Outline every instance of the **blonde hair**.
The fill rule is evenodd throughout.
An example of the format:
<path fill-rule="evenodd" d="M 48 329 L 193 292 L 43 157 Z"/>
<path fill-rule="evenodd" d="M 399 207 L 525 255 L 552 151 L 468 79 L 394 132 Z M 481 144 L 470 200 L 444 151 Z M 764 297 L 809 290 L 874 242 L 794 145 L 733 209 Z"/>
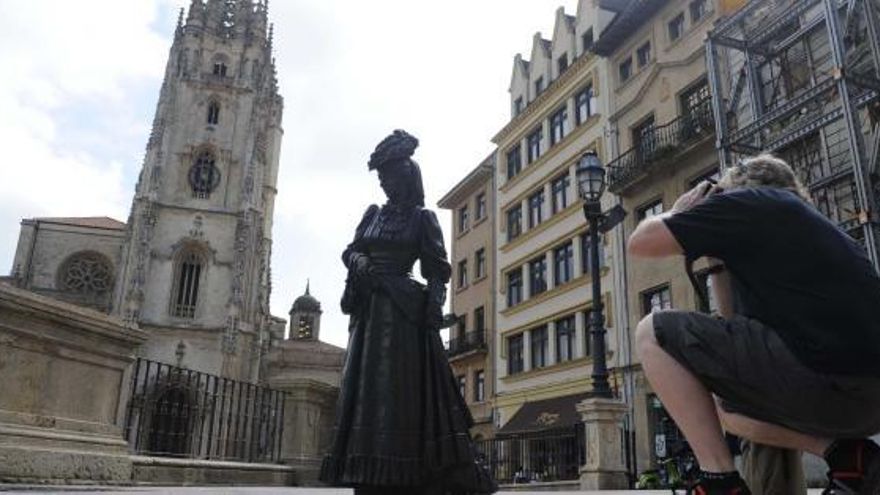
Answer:
<path fill-rule="evenodd" d="M 789 164 L 782 159 L 768 153 L 762 153 L 760 155 L 742 160 L 736 165 L 727 169 L 719 180 L 718 185 L 724 189 L 732 189 L 740 187 L 774 187 L 788 190 L 796 194 L 806 201 L 811 201 L 809 193 L 797 177 Z"/>

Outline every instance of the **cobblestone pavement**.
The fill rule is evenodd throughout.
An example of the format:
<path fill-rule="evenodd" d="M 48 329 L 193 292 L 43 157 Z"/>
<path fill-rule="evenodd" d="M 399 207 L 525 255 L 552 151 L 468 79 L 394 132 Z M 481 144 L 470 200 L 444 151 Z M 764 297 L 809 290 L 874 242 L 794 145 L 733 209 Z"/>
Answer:
<path fill-rule="evenodd" d="M 5 486 L 0 483 L 0 491 L 5 495 L 15 494 L 22 495 L 44 494 L 75 495 L 93 494 L 98 495 L 152 495 L 171 494 L 194 495 L 333 495 L 352 495 L 353 491 L 346 489 L 320 488 L 287 488 L 277 487 L 273 488 L 235 487 L 140 487 L 111 488 L 77 487 Z M 575 491 L 555 491 L 551 492 L 541 491 L 528 492 L 524 491 L 501 491 L 496 495 L 526 495 L 530 494 L 579 495 L 599 494 L 606 495 L 669 495 L 670 491 L 607 491 L 597 492 Z M 821 489 L 809 490 L 809 495 L 820 495 Z"/>

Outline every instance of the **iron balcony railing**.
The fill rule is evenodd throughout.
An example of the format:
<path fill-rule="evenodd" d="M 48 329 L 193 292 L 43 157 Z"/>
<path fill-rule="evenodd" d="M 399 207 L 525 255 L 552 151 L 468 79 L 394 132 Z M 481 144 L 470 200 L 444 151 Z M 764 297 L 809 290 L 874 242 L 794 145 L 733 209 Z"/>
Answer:
<path fill-rule="evenodd" d="M 580 467 L 586 463 L 586 452 L 583 423 L 574 426 L 520 434 L 476 441 L 477 461 L 485 466 L 496 481 L 501 484 L 564 481 L 578 479 Z"/>
<path fill-rule="evenodd" d="M 463 336 L 452 338 L 447 342 L 447 357 L 454 357 L 471 351 L 487 349 L 486 330 L 466 332 Z"/>
<path fill-rule="evenodd" d="M 662 160 L 675 155 L 685 147 L 710 135 L 715 132 L 714 117 L 710 100 L 704 100 L 689 112 L 663 125 L 651 128 L 638 138 L 637 144 L 608 164 L 609 190 L 614 193 L 618 193 Z"/>
<path fill-rule="evenodd" d="M 147 455 L 247 462 L 278 462 L 280 458 L 285 392 L 140 358 L 134 364 L 124 433 L 132 452 Z"/>

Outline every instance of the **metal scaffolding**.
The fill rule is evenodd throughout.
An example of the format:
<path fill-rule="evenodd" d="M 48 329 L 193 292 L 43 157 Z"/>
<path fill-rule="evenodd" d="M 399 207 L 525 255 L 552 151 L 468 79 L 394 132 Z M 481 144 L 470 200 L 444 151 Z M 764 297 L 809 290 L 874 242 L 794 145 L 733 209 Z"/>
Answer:
<path fill-rule="evenodd" d="M 809 190 L 815 205 L 826 215 L 863 244 L 874 266 L 878 269 L 878 219 L 875 204 L 880 192 L 878 161 L 880 155 L 880 0 L 753 0 L 741 9 L 718 23 L 706 42 L 708 76 L 712 93 L 717 144 L 722 169 L 733 164 L 739 157 L 769 151 L 787 160 Z"/>

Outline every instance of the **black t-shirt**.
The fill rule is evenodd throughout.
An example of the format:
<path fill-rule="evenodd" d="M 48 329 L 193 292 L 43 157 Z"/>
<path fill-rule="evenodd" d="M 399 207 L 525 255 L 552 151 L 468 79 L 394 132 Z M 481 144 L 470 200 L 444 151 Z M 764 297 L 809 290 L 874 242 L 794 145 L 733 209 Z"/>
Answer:
<path fill-rule="evenodd" d="M 806 365 L 818 371 L 830 373 L 880 376 L 880 281 L 862 247 L 809 204 L 790 191 L 770 187 L 737 189 L 710 196 L 690 210 L 669 216 L 663 220 L 690 259 L 709 256 L 723 260 L 731 276 L 740 305 L 737 312 L 773 327 L 793 353 Z"/>

